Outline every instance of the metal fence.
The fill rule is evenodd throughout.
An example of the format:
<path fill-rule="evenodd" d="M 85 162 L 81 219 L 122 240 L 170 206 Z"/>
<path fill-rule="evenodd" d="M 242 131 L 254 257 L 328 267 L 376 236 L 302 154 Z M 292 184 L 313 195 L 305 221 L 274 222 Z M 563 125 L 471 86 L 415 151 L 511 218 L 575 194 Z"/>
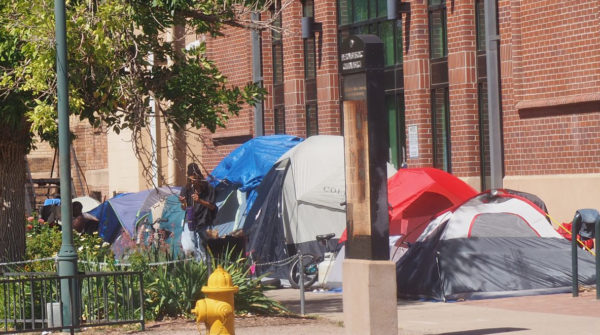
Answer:
<path fill-rule="evenodd" d="M 5 273 L 0 281 L 0 334 L 5 334 L 46 331 L 68 331 L 72 334 L 80 328 L 113 325 L 118 325 L 139 323 L 143 331 L 145 326 L 144 313 L 143 276 L 141 272 L 100 272 L 98 273 L 81 273 L 74 276 L 59 276 L 54 273 Z M 72 306 L 64 314 L 62 302 L 64 294 Z M 70 315 L 72 320 L 63 320 L 63 315 Z"/>

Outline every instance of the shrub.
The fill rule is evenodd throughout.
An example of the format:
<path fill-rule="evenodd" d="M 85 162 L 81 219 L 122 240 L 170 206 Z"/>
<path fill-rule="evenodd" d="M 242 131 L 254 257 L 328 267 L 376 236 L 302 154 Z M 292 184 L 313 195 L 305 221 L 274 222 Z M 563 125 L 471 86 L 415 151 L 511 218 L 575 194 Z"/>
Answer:
<path fill-rule="evenodd" d="M 170 253 L 163 248 L 146 247 L 132 252 L 123 261 L 131 264 L 130 270 L 143 272 L 146 319 L 155 320 L 167 317 L 192 317 L 190 313 L 198 299 L 205 298 L 201 290 L 208 280 L 208 267 L 205 262 L 193 260 L 178 260 L 176 263 Z M 232 277 L 233 284 L 239 287 L 239 292 L 235 294 L 236 313 L 241 314 L 250 313 L 268 315 L 284 314 L 288 312 L 281 304 L 268 298 L 263 294 L 266 287 L 261 284 L 262 277 L 252 278 L 250 262 L 240 254 L 233 254 L 233 250 L 225 250 L 223 259 L 213 260 L 211 265 L 214 269 L 219 263 Z M 97 233 L 90 235 L 84 235 L 73 232 L 73 242 L 78 254 L 80 271 L 110 271 L 121 270 L 110 249 L 110 245 L 102 240 Z M 27 220 L 27 245 L 26 253 L 27 259 L 35 259 L 55 257 L 60 249 L 62 237 L 59 226 L 51 226 L 40 220 Z M 30 272 L 52 272 L 56 271 L 54 262 L 39 262 L 27 264 L 19 270 Z M 83 284 L 97 286 L 101 282 L 89 281 Z M 165 264 L 149 265 L 156 262 Z M 84 311 L 88 311 L 87 306 L 83 306 Z M 103 311 L 94 311 L 95 314 Z"/>

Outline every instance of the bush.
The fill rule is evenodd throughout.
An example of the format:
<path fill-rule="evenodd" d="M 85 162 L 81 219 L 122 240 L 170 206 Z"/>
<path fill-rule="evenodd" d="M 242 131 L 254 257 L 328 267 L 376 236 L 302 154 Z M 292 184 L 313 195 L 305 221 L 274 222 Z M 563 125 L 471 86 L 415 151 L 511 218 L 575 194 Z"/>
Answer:
<path fill-rule="evenodd" d="M 208 280 L 208 267 L 204 262 L 193 260 L 180 260 L 176 263 L 170 253 L 162 248 L 146 247 L 133 252 L 122 261 L 131 264 L 130 270 L 143 272 L 146 319 L 155 320 L 167 317 L 192 317 L 190 313 L 198 299 L 205 298 L 201 290 Z M 281 304 L 268 298 L 264 294 L 265 287 L 261 284 L 262 277 L 252 278 L 249 261 L 240 254 L 234 255 L 232 250 L 225 250 L 224 259 L 214 260 L 211 265 L 213 269 L 220 264 L 232 277 L 233 284 L 239 287 L 239 292 L 235 294 L 236 313 L 241 314 L 250 313 L 268 315 L 284 314 L 288 312 Z M 91 235 L 79 234 L 73 231 L 73 242 L 78 254 L 80 272 L 123 270 L 115 260 L 109 244 L 105 242 L 95 233 Z M 27 221 L 27 236 L 26 255 L 27 259 L 35 259 L 56 257 L 61 245 L 62 236 L 59 226 L 51 226 L 41 220 L 31 219 Z M 56 272 L 54 261 L 27 264 L 17 270 L 29 272 Z M 149 265 L 156 262 L 165 264 Z"/>
<path fill-rule="evenodd" d="M 41 219 L 31 217 L 26 220 L 26 260 L 31 260 L 56 257 L 60 249 L 62 242 L 62 236 L 61 227 L 55 224 L 51 225 L 45 222 Z M 91 235 L 78 233 L 73 230 L 73 246 L 77 249 L 78 259 L 82 261 L 79 265 L 79 271 L 96 271 L 100 270 L 99 262 L 105 262 L 114 263 L 114 257 L 110 248 L 110 244 L 103 241 L 99 236 L 97 232 Z M 15 268 L 15 270 L 29 272 L 55 272 L 56 268 L 54 262 L 50 261 L 29 263 L 20 268 Z"/>
<path fill-rule="evenodd" d="M 208 280 L 208 267 L 204 262 L 193 260 L 183 260 L 178 262 L 156 266 L 149 266 L 150 260 L 148 256 L 152 257 L 154 262 L 169 261 L 168 256 L 155 253 L 133 253 L 128 260 L 133 264 L 132 269 L 144 272 L 146 307 L 146 319 L 162 319 L 166 317 L 194 317 L 190 314 L 198 299 L 205 298 L 201 290 Z M 261 284 L 262 277 L 250 278 L 250 267 L 247 259 L 238 255 L 230 261 L 213 260 L 211 265 L 213 269 L 220 264 L 232 277 L 233 285 L 239 286 L 239 290 L 234 297 L 236 313 L 241 314 L 251 313 L 265 315 L 276 315 L 289 313 L 286 309 L 276 301 L 270 299 L 264 295 L 265 286 Z M 232 259 L 230 251 L 225 259 Z"/>

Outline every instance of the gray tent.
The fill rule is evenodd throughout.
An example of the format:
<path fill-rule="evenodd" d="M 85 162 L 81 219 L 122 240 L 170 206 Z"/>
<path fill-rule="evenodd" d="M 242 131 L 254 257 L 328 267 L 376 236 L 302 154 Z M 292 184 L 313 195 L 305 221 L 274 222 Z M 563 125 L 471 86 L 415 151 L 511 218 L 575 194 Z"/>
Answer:
<path fill-rule="evenodd" d="M 442 300 L 470 299 L 566 292 L 571 292 L 571 244 L 556 232 L 546 219 L 544 212 L 525 198 L 501 192 L 497 193 L 484 192 L 466 202 L 454 210 L 442 214 L 433 220 L 415 243 L 397 263 L 397 284 L 399 297 L 426 298 Z M 582 250 L 578 250 L 580 282 L 584 284 L 592 284 L 595 280 L 595 264 L 593 256 Z"/>

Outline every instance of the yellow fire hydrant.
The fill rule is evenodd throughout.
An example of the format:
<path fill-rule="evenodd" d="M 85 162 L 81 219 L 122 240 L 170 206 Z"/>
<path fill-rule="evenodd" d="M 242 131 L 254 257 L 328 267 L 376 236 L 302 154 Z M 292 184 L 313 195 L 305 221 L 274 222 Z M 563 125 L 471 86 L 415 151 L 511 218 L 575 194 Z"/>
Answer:
<path fill-rule="evenodd" d="M 232 277 L 219 265 L 208 279 L 207 286 L 203 286 L 202 291 L 207 298 L 196 301 L 195 308 L 190 312 L 196 314 L 196 323 L 204 322 L 208 331 L 209 335 L 217 334 L 230 335 L 234 335 L 234 294 L 240 289 L 236 286 L 233 286 Z"/>

